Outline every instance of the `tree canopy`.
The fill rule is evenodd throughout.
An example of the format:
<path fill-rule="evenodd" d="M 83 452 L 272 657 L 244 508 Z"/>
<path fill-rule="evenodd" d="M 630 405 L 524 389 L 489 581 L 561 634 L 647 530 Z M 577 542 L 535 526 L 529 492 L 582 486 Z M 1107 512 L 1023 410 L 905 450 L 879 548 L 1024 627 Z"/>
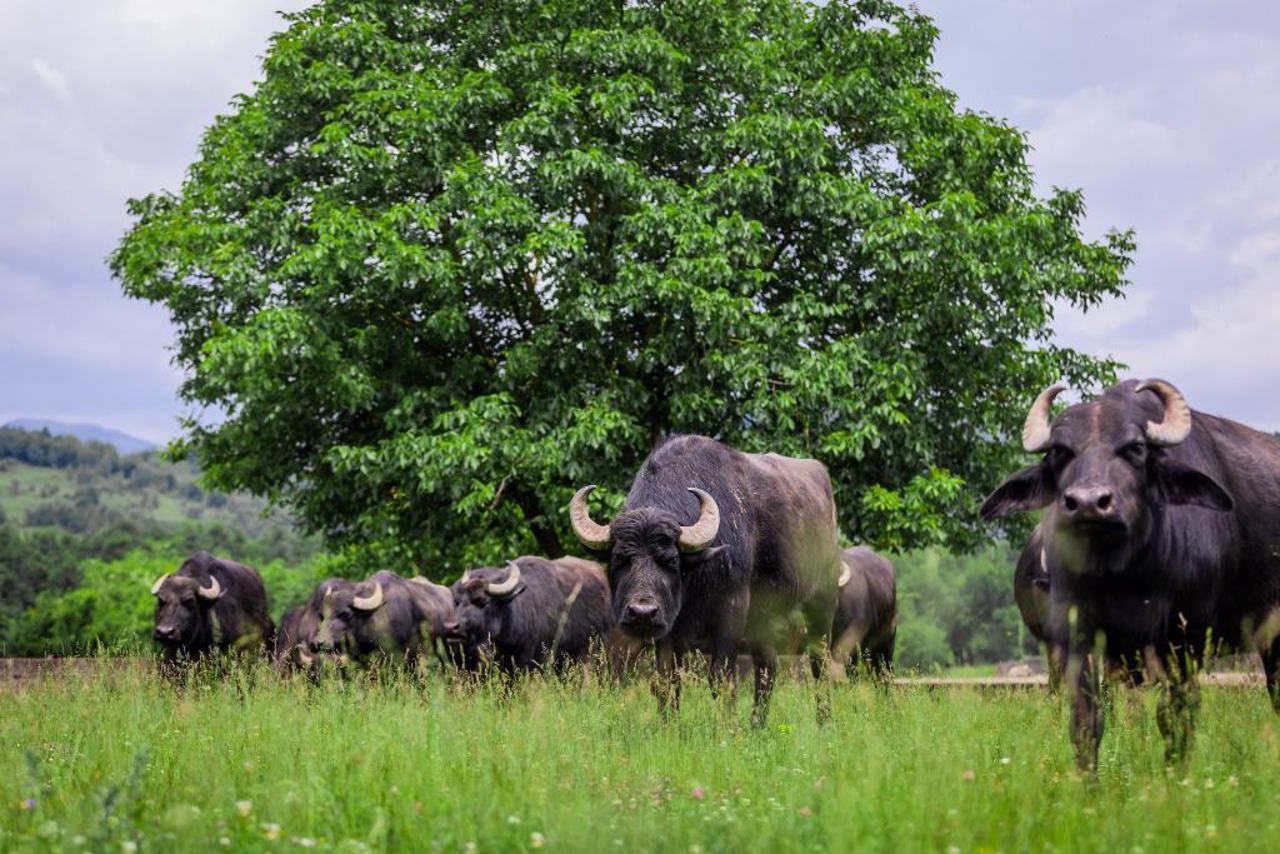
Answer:
<path fill-rule="evenodd" d="M 1012 435 L 1036 391 L 1061 376 L 1083 389 L 1111 378 L 1115 365 L 1052 343 L 1054 306 L 1088 307 L 1122 290 L 1133 246 L 1127 231 L 1093 242 L 1080 235 L 1083 196 L 1071 190 L 1036 196 L 1023 134 L 999 119 L 960 109 L 931 66 L 936 29 L 928 17 L 884 0 L 812 4 L 798 0 L 417 0 L 327 0 L 287 18 L 265 56 L 263 79 L 212 124 L 181 188 L 130 201 L 134 223 L 110 261 L 126 294 L 166 304 L 178 331 L 175 358 L 186 374 L 180 393 L 193 406 L 181 449 L 197 451 L 212 487 L 248 489 L 286 504 L 334 543 L 364 545 L 419 562 L 430 575 L 532 549 L 554 555 L 571 546 L 565 508 L 576 485 L 605 485 L 601 518 L 616 508 L 639 462 L 668 432 L 704 432 L 746 450 L 817 457 L 831 468 L 844 534 L 883 546 L 971 545 L 984 536 L 972 508 L 1018 459 Z"/>

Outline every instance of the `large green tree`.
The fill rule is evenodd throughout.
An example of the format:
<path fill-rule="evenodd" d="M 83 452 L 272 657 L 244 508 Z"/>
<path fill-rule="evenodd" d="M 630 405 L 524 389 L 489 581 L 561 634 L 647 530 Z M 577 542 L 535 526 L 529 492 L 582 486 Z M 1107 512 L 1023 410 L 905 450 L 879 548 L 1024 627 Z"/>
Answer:
<path fill-rule="evenodd" d="M 1122 289 L 1133 242 L 1126 232 L 1090 243 L 1079 232 L 1084 203 L 1076 191 L 1036 197 L 1022 133 L 995 118 L 960 109 L 931 66 L 936 29 L 928 17 L 881 0 L 812 4 L 798 0 L 366 0 L 327 0 L 293 16 L 269 45 L 262 82 L 214 121 L 180 190 L 130 201 L 134 223 L 110 262 L 127 294 L 167 305 L 178 331 L 176 354 L 193 414 L 182 447 L 198 453 L 213 487 L 249 489 L 295 507 L 300 518 L 338 543 L 373 545 L 417 559 L 432 573 L 530 548 L 553 554 L 571 546 L 564 507 L 577 484 L 607 485 L 601 517 L 615 508 L 639 463 L 664 433 L 707 433 L 747 450 L 816 456 L 831 468 L 845 534 L 889 546 L 976 541 L 975 500 L 1018 460 L 1008 437 L 1038 389 L 1058 376 L 1087 388 L 1110 376 L 1115 366 L 1051 343 L 1054 305 L 1088 306 Z"/>

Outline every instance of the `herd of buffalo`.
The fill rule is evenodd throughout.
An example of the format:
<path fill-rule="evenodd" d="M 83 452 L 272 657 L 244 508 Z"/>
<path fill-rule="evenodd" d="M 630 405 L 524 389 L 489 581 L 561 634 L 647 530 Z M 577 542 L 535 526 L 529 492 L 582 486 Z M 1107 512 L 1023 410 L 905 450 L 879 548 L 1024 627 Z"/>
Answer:
<path fill-rule="evenodd" d="M 524 556 L 499 567 L 469 569 L 450 587 L 381 570 L 362 582 L 330 578 L 273 627 L 261 577 L 248 567 L 201 552 L 155 583 L 155 638 L 172 664 L 214 649 L 271 647 L 278 666 L 310 672 L 388 657 L 413 665 L 427 654 L 464 672 L 558 669 L 602 649 L 613 667 L 626 667 L 646 645 L 655 648 L 654 691 L 664 715 L 678 710 L 682 661 L 692 651 L 705 654 L 713 693 L 732 700 L 739 654 L 749 656 L 755 669 L 753 723 L 764 723 L 781 653 L 803 653 L 816 680 L 819 721 L 829 716 L 831 675 L 853 664 L 883 675 L 891 667 L 896 629 L 895 571 L 886 559 L 863 547 L 840 550 L 833 490 L 826 469 L 814 460 L 744 453 L 704 436 L 669 437 L 642 463 L 620 512 L 607 524 L 593 520 L 588 505 L 591 485 L 578 490 L 568 507 L 573 531 L 595 560 Z M 1102 694 L 1107 676 L 1160 684 L 1158 722 L 1171 761 L 1187 754 L 1198 704 L 1197 670 L 1223 649 L 1260 653 L 1271 702 L 1280 713 L 1280 444 L 1273 437 L 1226 419 L 1194 411 L 1171 383 L 1130 380 L 1050 417 L 1060 385 L 1042 391 L 1027 414 L 1022 442 L 1040 460 L 1001 483 L 979 511 L 986 520 L 1017 511 L 1045 511 L 1014 569 L 1014 596 L 1028 629 L 1048 647 L 1051 671 L 1070 687 L 1072 738 L 1080 764 L 1092 767 L 1103 731 Z"/>

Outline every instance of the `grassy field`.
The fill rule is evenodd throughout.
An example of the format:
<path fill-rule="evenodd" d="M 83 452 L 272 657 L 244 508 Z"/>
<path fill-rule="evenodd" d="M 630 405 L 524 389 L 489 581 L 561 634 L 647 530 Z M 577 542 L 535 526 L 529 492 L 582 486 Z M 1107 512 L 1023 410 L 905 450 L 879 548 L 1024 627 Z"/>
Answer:
<path fill-rule="evenodd" d="M 1096 780 L 1073 771 L 1061 701 L 1041 692 L 838 685 L 833 724 L 817 727 L 807 685 L 781 684 L 767 730 L 746 727 L 746 697 L 740 701 L 735 729 L 699 682 L 690 684 L 679 720 L 660 723 L 647 687 L 531 682 L 507 696 L 495 688 L 464 689 L 437 678 L 418 684 L 333 683 L 317 688 L 264 673 L 175 690 L 135 667 L 110 675 L 73 675 L 0 692 L 0 850 L 281 850 L 302 847 L 348 851 L 630 850 L 693 851 L 1275 851 L 1280 828 L 1280 724 L 1260 689 L 1206 688 L 1197 750 L 1186 769 L 1165 769 L 1149 692 L 1120 695 Z"/>

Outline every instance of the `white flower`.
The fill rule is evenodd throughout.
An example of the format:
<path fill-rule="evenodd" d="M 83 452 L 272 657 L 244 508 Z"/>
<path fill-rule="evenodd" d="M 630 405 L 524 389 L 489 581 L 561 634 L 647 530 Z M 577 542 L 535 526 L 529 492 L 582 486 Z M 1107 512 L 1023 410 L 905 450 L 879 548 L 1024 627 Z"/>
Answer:
<path fill-rule="evenodd" d="M 243 817 L 248 817 L 252 811 L 252 803 L 248 800 L 238 800 L 236 803 L 236 807 L 239 813 Z"/>
<path fill-rule="evenodd" d="M 542 833 L 534 831 L 530 836 L 530 848 L 539 849 L 543 847 L 545 840 Z"/>

